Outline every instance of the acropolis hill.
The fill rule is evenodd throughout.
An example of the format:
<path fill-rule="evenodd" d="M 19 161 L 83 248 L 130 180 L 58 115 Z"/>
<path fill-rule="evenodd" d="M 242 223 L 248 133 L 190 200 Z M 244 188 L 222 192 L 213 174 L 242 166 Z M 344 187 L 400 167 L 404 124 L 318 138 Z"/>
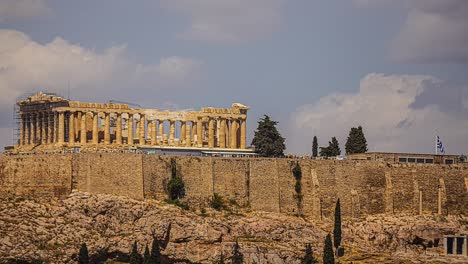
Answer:
<path fill-rule="evenodd" d="M 135 240 L 143 238 L 147 243 L 153 231 L 161 238 L 174 226 L 164 253 L 176 260 L 182 255 L 189 262 L 212 263 L 226 245 L 229 250 L 234 240 L 240 238 L 242 249 L 252 248 L 245 263 L 300 263 L 297 252 L 307 241 L 315 243 L 313 248 L 321 248 L 324 235 L 331 231 L 329 227 L 337 198 L 341 200 L 341 212 L 348 225 L 346 233 L 358 236 L 365 233 L 367 237 L 355 240 L 364 244 L 373 239 L 399 248 L 400 252 L 416 245 L 411 254 L 421 254 L 418 247 L 433 247 L 431 254 L 442 257 L 441 262 L 454 262 L 443 258 L 444 252 L 441 245 L 444 235 L 466 233 L 466 215 L 468 211 L 468 165 L 464 163 L 454 164 L 402 163 L 372 160 L 324 160 L 245 157 L 252 154 L 252 150 L 246 148 L 246 120 L 248 107 L 235 103 L 230 109 L 204 108 L 200 111 L 181 111 L 177 112 L 132 108 L 127 104 L 103 104 L 76 102 L 52 95 L 40 93 L 20 102 L 18 144 L 0 156 L 0 196 L 4 201 L 0 210 L 9 216 L 0 219 L 0 251 L 0 262 L 13 251 L 16 257 L 24 256 L 23 252 L 14 249 L 17 229 L 26 246 L 31 248 L 28 256 L 41 253 L 44 246 L 30 242 L 38 237 L 47 243 L 53 239 L 40 233 L 31 235 L 15 219 L 34 225 L 36 218 L 23 213 L 32 211 L 38 215 L 49 214 L 65 221 L 54 226 L 62 230 L 93 230 L 93 252 L 106 248 L 121 252 L 133 242 L 118 224 L 123 222 L 131 230 L 135 229 Z M 202 208 L 208 208 L 216 192 L 244 215 L 226 219 L 230 228 L 215 213 L 212 220 L 204 220 L 205 214 L 195 215 Z M 181 213 L 163 202 L 168 196 L 167 185 L 174 172 L 184 180 L 185 196 L 181 201 L 190 205 L 194 212 Z M 70 261 L 71 253 L 82 241 L 67 236 L 56 242 L 68 250 L 63 256 L 51 258 L 50 263 L 65 263 Z M 180 151 L 216 151 L 222 155 L 205 157 L 189 155 L 162 155 L 152 149 L 176 149 Z M 402 237 L 396 238 L 400 224 L 400 218 L 410 230 Z M 300 194 L 297 190 L 298 180 L 292 172 L 297 165 L 301 169 Z M 40 201 L 40 204 L 16 203 L 11 201 L 26 199 Z M 376 230 L 369 230 L 366 218 L 380 223 L 373 226 Z M 352 247 L 352 237 L 345 238 L 347 250 Z M 46 250 L 59 254 L 57 246 L 53 244 Z M 151 227 L 140 221 L 142 217 L 152 223 Z M 157 211 L 166 217 L 155 216 L 151 210 Z M 418 235 L 412 233 L 417 220 Z M 204 248 L 203 258 L 197 251 L 200 247 Z M 291 242 L 286 250 L 282 241 Z M 317 233 L 309 231 L 322 225 Z M 79 233 L 81 240 L 89 236 Z M 73 226 L 72 221 L 77 221 L 81 225 Z M 388 263 L 394 263 L 395 258 L 391 257 Z M 387 245 L 383 250 L 393 250 Z"/>

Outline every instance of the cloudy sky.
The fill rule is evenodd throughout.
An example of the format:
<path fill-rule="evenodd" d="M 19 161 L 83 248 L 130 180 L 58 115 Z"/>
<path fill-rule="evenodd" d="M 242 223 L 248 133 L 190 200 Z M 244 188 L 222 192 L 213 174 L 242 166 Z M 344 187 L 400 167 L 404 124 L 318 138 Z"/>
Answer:
<path fill-rule="evenodd" d="M 229 107 L 231 103 L 238 102 L 251 106 L 248 123 L 250 141 L 258 119 L 266 113 L 279 122 L 280 132 L 286 137 L 287 153 L 310 153 L 312 137 L 316 134 L 322 147 L 335 135 L 343 146 L 351 126 L 363 125 L 371 151 L 420 152 L 433 153 L 435 131 L 442 137 L 447 152 L 455 154 L 468 153 L 468 1 L 464 0 L 161 0 L 90 0 L 72 1 L 50 0 L 0 0 L 0 146 L 12 143 L 13 105 L 18 96 L 40 90 L 59 93 L 72 99 L 104 102 L 111 99 L 138 103 L 146 107 L 176 109 L 198 108 L 204 106 Z"/>

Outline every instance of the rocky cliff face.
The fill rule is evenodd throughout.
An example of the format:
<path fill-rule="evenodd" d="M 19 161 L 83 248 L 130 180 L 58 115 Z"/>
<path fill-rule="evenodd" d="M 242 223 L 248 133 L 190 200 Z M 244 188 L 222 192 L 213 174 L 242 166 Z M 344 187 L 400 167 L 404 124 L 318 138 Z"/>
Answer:
<path fill-rule="evenodd" d="M 317 222 L 309 219 L 272 213 L 251 212 L 247 209 L 235 208 L 230 212 L 218 212 L 211 209 L 201 210 L 184 210 L 176 206 L 152 200 L 140 201 L 108 195 L 91 195 L 84 193 L 74 193 L 64 200 L 31 201 L 27 200 L 0 200 L 0 263 L 28 263 L 35 259 L 41 259 L 46 263 L 74 263 L 81 243 L 85 242 L 94 260 L 106 260 L 127 261 L 129 252 L 134 241 L 138 242 L 140 251 L 156 237 L 162 245 L 162 252 L 167 263 L 212 263 L 218 259 L 221 253 L 228 257 L 232 254 L 233 245 L 237 239 L 246 263 L 299 263 L 307 243 L 312 244 L 315 255 L 320 261 L 324 238 L 328 232 L 332 232 L 333 224 L 330 219 Z M 421 263 L 431 262 L 463 263 L 467 259 L 443 257 L 443 234 L 468 233 L 468 219 L 464 217 L 408 216 L 374 216 L 362 219 L 350 219 L 343 222 L 343 242 L 346 256 L 340 258 L 340 263 L 405 263 L 414 260 Z"/>

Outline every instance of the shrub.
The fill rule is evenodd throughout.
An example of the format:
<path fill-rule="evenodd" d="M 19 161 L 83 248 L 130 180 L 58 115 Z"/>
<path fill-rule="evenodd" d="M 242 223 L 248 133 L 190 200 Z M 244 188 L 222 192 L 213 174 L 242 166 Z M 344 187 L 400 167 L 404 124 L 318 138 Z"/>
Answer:
<path fill-rule="evenodd" d="M 211 201 L 211 207 L 218 211 L 226 208 L 225 202 L 222 196 L 216 193 L 214 193 L 214 194 Z"/>

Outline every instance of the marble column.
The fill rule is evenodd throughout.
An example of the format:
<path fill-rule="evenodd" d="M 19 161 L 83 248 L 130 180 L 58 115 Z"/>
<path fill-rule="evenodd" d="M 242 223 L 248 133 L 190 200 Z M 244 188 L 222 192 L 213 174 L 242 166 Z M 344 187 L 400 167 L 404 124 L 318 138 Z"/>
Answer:
<path fill-rule="evenodd" d="M 140 145 L 144 145 L 146 144 L 145 139 L 146 141 L 145 130 L 145 116 L 142 114 L 140 114 L 140 119 L 139 128 L 140 126 L 139 133 L 139 143 Z"/>
<path fill-rule="evenodd" d="M 186 138 L 186 123 L 185 121 L 181 121 L 180 139 L 180 143 L 185 142 Z"/>
<path fill-rule="evenodd" d="M 158 120 L 158 136 L 160 137 L 159 144 L 162 145 L 163 145 L 163 141 L 164 127 L 164 120 Z"/>
<path fill-rule="evenodd" d="M 225 132 L 226 120 L 224 119 L 220 119 L 220 123 L 219 138 L 219 147 L 221 148 L 225 148 L 226 146 L 226 139 Z"/>
<path fill-rule="evenodd" d="M 73 144 L 74 142 L 75 144 L 75 114 L 74 112 L 70 112 L 69 117 L 69 143 Z"/>
<path fill-rule="evenodd" d="M 81 130 L 81 126 L 82 112 L 80 111 L 75 114 L 75 137 L 78 141 L 79 136 L 80 138 Z"/>
<path fill-rule="evenodd" d="M 104 132 L 104 144 L 110 144 L 110 113 L 104 113 L 105 117 Z"/>
<path fill-rule="evenodd" d="M 99 142 L 99 133 L 98 118 L 99 120 L 98 114 L 100 113 L 96 112 L 94 113 L 93 114 L 93 120 L 92 137 L 92 143 L 94 144 L 98 144 Z"/>
<path fill-rule="evenodd" d="M 175 138 L 175 120 L 169 120 L 170 122 L 170 129 L 169 140 L 171 143 L 171 141 L 173 142 Z"/>
<path fill-rule="evenodd" d="M 31 144 L 31 127 L 30 118 L 30 114 L 25 114 L 25 144 Z"/>
<path fill-rule="evenodd" d="M 241 121 L 240 119 L 241 124 L 240 133 L 240 148 L 242 149 L 246 149 L 246 119 L 242 119 Z"/>
<path fill-rule="evenodd" d="M 194 144 L 194 146 L 196 146 L 195 143 L 196 142 L 195 137 L 197 134 L 197 125 L 195 121 L 193 120 L 190 122 L 192 123 L 192 127 L 191 140 Z"/>
<path fill-rule="evenodd" d="M 47 118 L 46 120 L 47 114 L 44 112 L 42 112 L 41 115 L 41 144 L 47 144 L 47 134 L 46 136 L 47 130 Z"/>
<path fill-rule="evenodd" d="M 24 145 L 25 139 L 25 118 L 24 114 L 21 114 L 20 117 L 20 126 L 19 130 L 20 134 L 19 136 L 19 140 L 18 144 L 20 145 Z"/>
<path fill-rule="evenodd" d="M 202 119 L 199 117 L 197 121 L 197 146 L 199 147 L 203 147 L 203 131 L 202 133 L 203 124 Z"/>
<path fill-rule="evenodd" d="M 59 144 L 63 144 L 65 139 L 65 130 L 64 132 L 65 124 L 65 113 L 63 112 L 59 112 L 58 117 L 58 142 Z"/>
<path fill-rule="evenodd" d="M 228 120 L 226 120 L 225 125 L 226 123 L 225 128 L 225 136 L 226 148 L 230 148 L 230 140 L 229 142 L 230 136 L 229 137 L 230 131 L 230 119 Z"/>
<path fill-rule="evenodd" d="M 56 144 L 59 140 L 59 114 L 58 112 L 54 112 L 54 139 L 55 137 L 54 141 Z"/>
<path fill-rule="evenodd" d="M 41 143 L 41 115 L 42 114 L 38 113 L 36 115 L 36 123 L 35 127 L 36 133 L 36 137 L 35 144 L 37 144 Z"/>
<path fill-rule="evenodd" d="M 191 147 L 191 131 L 190 124 L 186 123 L 185 132 L 185 146 L 187 147 Z"/>
<path fill-rule="evenodd" d="M 48 112 L 47 117 L 47 124 L 48 122 L 47 129 L 47 144 L 52 144 L 53 142 L 53 117 L 52 113 Z"/>
<path fill-rule="evenodd" d="M 119 145 L 123 144 L 122 143 L 122 114 L 120 113 L 116 113 L 116 136 L 115 143 Z"/>
<path fill-rule="evenodd" d="M 134 143 L 134 119 L 133 114 L 130 114 L 129 112 L 128 116 L 129 116 L 127 121 L 128 133 L 127 143 L 130 145 L 133 145 Z"/>
<path fill-rule="evenodd" d="M 82 144 L 86 144 L 87 142 L 87 129 L 86 124 L 87 126 L 87 119 L 86 121 L 87 115 L 86 111 L 81 114 L 81 118 L 80 123 L 81 121 L 80 128 L 80 143 Z"/>
<path fill-rule="evenodd" d="M 209 120 L 208 127 L 208 146 L 209 148 L 213 148 L 214 146 L 214 121 L 211 117 Z"/>
<path fill-rule="evenodd" d="M 230 144 L 232 149 L 236 149 L 237 147 L 237 121 L 236 119 L 232 119 L 231 122 L 231 134 L 230 136 L 231 144 Z"/>
<path fill-rule="evenodd" d="M 151 126 L 151 131 L 150 135 L 151 141 L 151 145 L 156 145 L 157 140 L 157 136 L 156 119 L 155 121 L 154 119 L 150 121 L 149 126 L 150 128 Z"/>

